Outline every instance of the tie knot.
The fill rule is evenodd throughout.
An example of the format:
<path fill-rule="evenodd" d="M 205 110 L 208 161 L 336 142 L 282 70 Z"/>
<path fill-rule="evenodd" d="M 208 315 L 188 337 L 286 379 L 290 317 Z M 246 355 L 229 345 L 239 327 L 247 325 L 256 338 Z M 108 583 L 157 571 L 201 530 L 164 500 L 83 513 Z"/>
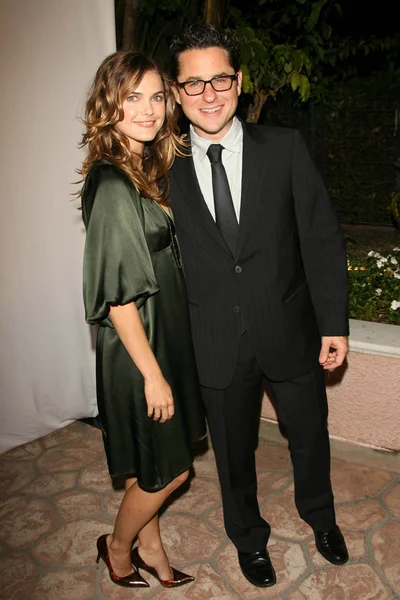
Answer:
<path fill-rule="evenodd" d="M 222 150 L 225 148 L 220 144 L 211 144 L 208 149 L 207 151 L 207 155 L 211 163 L 220 162 L 221 162 Z"/>

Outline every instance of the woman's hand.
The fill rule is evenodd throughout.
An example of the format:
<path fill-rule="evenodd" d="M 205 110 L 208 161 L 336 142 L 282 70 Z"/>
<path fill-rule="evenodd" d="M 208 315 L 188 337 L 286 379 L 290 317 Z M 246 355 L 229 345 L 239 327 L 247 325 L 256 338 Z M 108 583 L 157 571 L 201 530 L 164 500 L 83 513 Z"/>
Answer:
<path fill-rule="evenodd" d="M 136 305 L 132 302 L 125 305 L 110 306 L 110 317 L 120 339 L 134 363 L 144 378 L 144 388 L 147 405 L 147 415 L 155 420 L 164 423 L 174 415 L 174 402 L 170 386 L 163 376 L 148 340 Z"/>
<path fill-rule="evenodd" d="M 159 420 L 160 423 L 164 423 L 174 415 L 174 403 L 171 389 L 168 383 L 160 373 L 159 375 L 147 378 L 144 379 L 144 390 L 148 408 L 147 413 L 155 421 Z"/>

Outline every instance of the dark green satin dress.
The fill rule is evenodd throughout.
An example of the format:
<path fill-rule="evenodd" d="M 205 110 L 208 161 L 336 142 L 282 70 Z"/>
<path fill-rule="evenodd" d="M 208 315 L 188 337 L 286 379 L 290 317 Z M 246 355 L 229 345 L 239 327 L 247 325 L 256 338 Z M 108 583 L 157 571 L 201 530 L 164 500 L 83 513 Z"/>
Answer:
<path fill-rule="evenodd" d="M 105 162 L 98 162 L 87 176 L 82 195 L 83 218 L 87 231 L 84 258 L 84 299 L 87 323 L 99 325 L 96 350 L 96 375 L 98 408 L 109 469 L 111 476 L 136 476 L 141 487 L 148 491 L 156 491 L 162 488 L 192 464 L 191 443 L 207 435 L 191 338 L 184 278 L 172 220 L 157 203 L 141 198 L 126 175 L 117 168 Z M 143 378 L 121 342 L 108 315 L 110 305 L 126 304 L 132 301 L 136 303 L 151 347 L 165 378 L 171 386 L 175 408 L 175 415 L 165 423 L 155 422 L 148 417 Z"/>

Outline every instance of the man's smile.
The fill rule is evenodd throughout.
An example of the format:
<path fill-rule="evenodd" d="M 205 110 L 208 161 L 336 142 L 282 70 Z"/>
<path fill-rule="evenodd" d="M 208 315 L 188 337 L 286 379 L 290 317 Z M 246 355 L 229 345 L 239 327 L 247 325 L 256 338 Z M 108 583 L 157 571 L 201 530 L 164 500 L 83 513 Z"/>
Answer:
<path fill-rule="evenodd" d="M 218 107 L 206 108 L 201 108 L 200 111 L 209 114 L 214 114 L 222 110 L 223 106 L 216 106 Z"/>

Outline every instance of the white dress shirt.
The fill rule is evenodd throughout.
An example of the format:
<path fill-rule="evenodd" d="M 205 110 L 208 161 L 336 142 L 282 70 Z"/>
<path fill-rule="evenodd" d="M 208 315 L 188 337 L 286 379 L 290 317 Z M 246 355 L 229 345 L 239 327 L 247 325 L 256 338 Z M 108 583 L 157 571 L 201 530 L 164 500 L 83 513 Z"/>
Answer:
<path fill-rule="evenodd" d="M 222 162 L 226 171 L 236 215 L 239 223 L 241 200 L 242 174 L 243 150 L 243 132 L 241 122 L 234 116 L 231 127 L 225 135 L 218 143 L 224 147 L 222 154 Z M 212 179 L 211 164 L 206 152 L 213 142 L 207 139 L 200 137 L 190 125 L 190 133 L 194 165 L 197 177 L 202 194 L 211 214 L 215 221 L 215 211 L 212 184 Z"/>

